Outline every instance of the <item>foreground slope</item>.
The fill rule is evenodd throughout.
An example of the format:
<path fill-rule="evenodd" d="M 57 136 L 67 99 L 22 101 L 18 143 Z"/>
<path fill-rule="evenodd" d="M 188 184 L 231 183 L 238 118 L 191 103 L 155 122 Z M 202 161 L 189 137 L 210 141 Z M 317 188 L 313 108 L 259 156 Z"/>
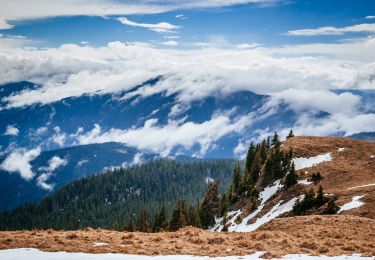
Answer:
<path fill-rule="evenodd" d="M 279 219 L 263 227 L 259 230 L 249 233 L 222 233 L 206 231 L 194 228 L 185 228 L 176 232 L 144 233 L 135 232 L 131 233 L 96 229 L 86 229 L 78 231 L 55 231 L 51 230 L 39 231 L 23 231 L 1 232 L 0 249 L 21 248 L 36 248 L 46 251 L 55 252 L 59 251 L 95 253 L 114 253 L 152 255 L 191 255 L 212 256 L 249 255 L 261 251 L 266 253 L 262 256 L 266 258 L 283 256 L 289 254 L 300 254 L 327 255 L 331 256 L 359 254 L 366 256 L 375 256 L 375 237 L 373 231 L 375 220 L 352 216 L 305 216 L 299 217 Z"/>

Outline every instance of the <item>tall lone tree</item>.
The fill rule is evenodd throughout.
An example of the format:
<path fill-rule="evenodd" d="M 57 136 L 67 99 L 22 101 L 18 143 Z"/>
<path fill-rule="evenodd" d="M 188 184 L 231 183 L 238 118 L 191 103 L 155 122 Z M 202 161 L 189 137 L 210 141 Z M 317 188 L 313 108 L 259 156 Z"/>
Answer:
<path fill-rule="evenodd" d="M 219 213 L 220 207 L 219 185 L 220 184 L 216 181 L 209 184 L 208 188 L 199 210 L 201 226 L 206 229 L 214 225 L 215 223 L 215 216 Z"/>

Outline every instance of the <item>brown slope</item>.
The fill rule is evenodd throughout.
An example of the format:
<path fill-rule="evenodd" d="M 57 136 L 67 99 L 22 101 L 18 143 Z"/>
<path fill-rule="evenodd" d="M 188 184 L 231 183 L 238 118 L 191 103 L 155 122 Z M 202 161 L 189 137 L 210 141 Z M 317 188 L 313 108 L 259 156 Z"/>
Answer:
<path fill-rule="evenodd" d="M 318 185 L 322 185 L 325 191 L 339 196 L 338 205 L 342 205 L 352 200 L 353 196 L 359 196 L 366 195 L 360 200 L 365 203 L 362 207 L 343 212 L 339 214 L 350 214 L 375 219 L 375 185 L 364 187 L 357 187 L 359 186 L 375 184 L 375 142 L 368 142 L 343 138 L 329 137 L 308 137 L 303 136 L 299 137 L 294 137 L 289 139 L 283 143 L 283 149 L 287 149 L 292 148 L 296 157 L 311 157 L 330 152 L 333 158 L 332 161 L 322 163 L 310 168 L 300 170 L 299 172 L 303 178 L 308 178 L 312 173 L 319 172 L 325 177 L 318 184 L 314 185 L 306 186 L 306 188 L 312 187 L 317 188 Z M 345 149 L 339 152 L 339 148 Z"/>
<path fill-rule="evenodd" d="M 268 252 L 263 256 L 268 258 L 300 253 L 318 255 L 349 255 L 357 253 L 367 256 L 375 256 L 375 234 L 373 230 L 375 220 L 353 216 L 306 216 L 302 217 L 284 218 L 277 219 L 265 225 L 257 231 L 249 233 L 222 233 L 206 231 L 194 228 L 185 228 L 176 232 L 146 233 L 135 232 L 131 233 L 97 229 L 99 230 L 88 229 L 76 231 L 59 231 L 49 230 L 0 232 L 0 249 L 19 248 L 36 248 L 46 251 L 59 251 L 97 253 L 115 253 L 153 255 L 202 255 L 211 256 L 248 255 L 258 251 Z M 106 245 L 94 246 L 98 242 L 106 243 Z"/>

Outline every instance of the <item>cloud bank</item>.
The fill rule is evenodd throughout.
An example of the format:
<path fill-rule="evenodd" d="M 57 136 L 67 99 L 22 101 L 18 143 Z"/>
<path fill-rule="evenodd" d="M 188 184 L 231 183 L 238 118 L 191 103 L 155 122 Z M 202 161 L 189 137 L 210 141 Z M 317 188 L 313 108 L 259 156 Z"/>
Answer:
<path fill-rule="evenodd" d="M 39 148 L 34 148 L 36 149 L 29 150 L 21 149 L 17 149 L 15 150 L 7 156 L 0 166 L 1 169 L 12 173 L 19 173 L 20 177 L 26 180 L 31 180 L 35 175 L 36 174 L 32 172 L 32 167 L 30 164 L 31 160 L 32 161 L 40 155 L 41 149 Z"/>
<path fill-rule="evenodd" d="M 338 27 L 329 26 L 321 27 L 314 29 L 304 29 L 288 31 L 287 35 L 296 36 L 308 36 L 329 35 L 342 35 L 346 33 L 358 33 L 362 32 L 369 33 L 375 33 L 375 24 L 371 24 L 363 23 L 365 24 L 360 24 L 351 26 L 338 28 Z"/>
<path fill-rule="evenodd" d="M 282 0 L 229 0 L 225 1 L 209 0 L 185 0 L 179 1 L 169 0 L 165 1 L 157 0 L 141 0 L 137 1 L 127 0 L 120 1 L 106 0 L 97 1 L 87 0 L 67 0 L 63 1 L 35 0 L 31 1 L 27 0 L 13 0 L 11 1 L 2 1 L 0 12 L 0 29 L 10 29 L 14 27 L 14 24 L 20 21 L 62 16 L 76 16 L 80 15 L 93 16 L 127 15 L 142 14 L 154 14 L 183 9 L 206 8 L 211 8 L 235 5 L 236 4 L 242 4 L 251 3 L 263 6 L 272 5 Z"/>

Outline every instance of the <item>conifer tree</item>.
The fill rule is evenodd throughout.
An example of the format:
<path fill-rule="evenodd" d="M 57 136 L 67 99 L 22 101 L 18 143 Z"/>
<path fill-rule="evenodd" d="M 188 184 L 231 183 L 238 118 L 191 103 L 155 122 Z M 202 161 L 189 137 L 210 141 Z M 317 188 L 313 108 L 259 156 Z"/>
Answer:
<path fill-rule="evenodd" d="M 137 230 L 141 232 L 148 232 L 149 230 L 149 224 L 147 218 L 147 210 L 145 209 L 143 209 L 139 215 L 138 221 L 137 224 Z"/>
<path fill-rule="evenodd" d="M 275 131 L 274 135 L 272 139 L 271 145 L 274 147 L 276 147 L 280 145 L 280 142 L 278 133 Z"/>
<path fill-rule="evenodd" d="M 129 219 L 127 223 L 125 225 L 124 230 L 128 232 L 133 232 L 135 231 L 135 227 L 134 223 L 132 219 Z"/>
<path fill-rule="evenodd" d="M 169 230 L 172 231 L 177 231 L 177 230 L 186 226 L 186 217 L 184 207 L 185 209 L 184 202 L 180 200 L 177 203 L 176 208 L 173 210 L 172 217 L 169 224 Z"/>
<path fill-rule="evenodd" d="M 323 205 L 326 201 L 325 200 L 322 186 L 320 184 L 316 197 L 316 199 L 315 199 L 317 207 L 319 207 Z"/>
<path fill-rule="evenodd" d="M 260 147 L 259 153 L 261 160 L 261 165 L 263 165 L 267 158 L 268 148 L 266 141 L 267 140 L 263 140 Z"/>
<path fill-rule="evenodd" d="M 292 162 L 289 173 L 286 175 L 284 185 L 285 183 L 286 188 L 288 188 L 296 184 L 297 184 L 298 180 L 297 182 L 297 174 L 296 174 L 294 162 Z"/>
<path fill-rule="evenodd" d="M 225 212 L 223 218 L 223 228 L 220 230 L 223 232 L 228 232 L 228 228 L 227 223 L 228 221 L 227 212 Z"/>
<path fill-rule="evenodd" d="M 241 172 L 240 163 L 238 162 L 235 167 L 233 171 L 232 184 L 232 192 L 236 198 L 238 195 L 241 182 Z"/>
<path fill-rule="evenodd" d="M 251 184 L 252 186 L 256 186 L 255 185 L 258 180 L 260 171 L 261 171 L 261 163 L 260 152 L 258 152 L 255 157 L 251 170 L 251 176 L 250 174 Z"/>
<path fill-rule="evenodd" d="M 288 139 L 295 136 L 294 135 L 294 134 L 292 129 L 291 129 L 288 134 L 286 138 Z"/>
<path fill-rule="evenodd" d="M 209 183 L 208 188 L 199 210 L 201 226 L 206 229 L 210 227 L 215 224 L 215 217 L 218 213 L 220 208 L 219 185 L 219 184 L 216 180 L 215 182 Z"/>
<path fill-rule="evenodd" d="M 248 149 L 245 162 L 245 176 L 250 173 L 252 165 L 254 161 L 256 154 L 256 150 L 255 146 L 253 142 L 252 141 Z"/>

